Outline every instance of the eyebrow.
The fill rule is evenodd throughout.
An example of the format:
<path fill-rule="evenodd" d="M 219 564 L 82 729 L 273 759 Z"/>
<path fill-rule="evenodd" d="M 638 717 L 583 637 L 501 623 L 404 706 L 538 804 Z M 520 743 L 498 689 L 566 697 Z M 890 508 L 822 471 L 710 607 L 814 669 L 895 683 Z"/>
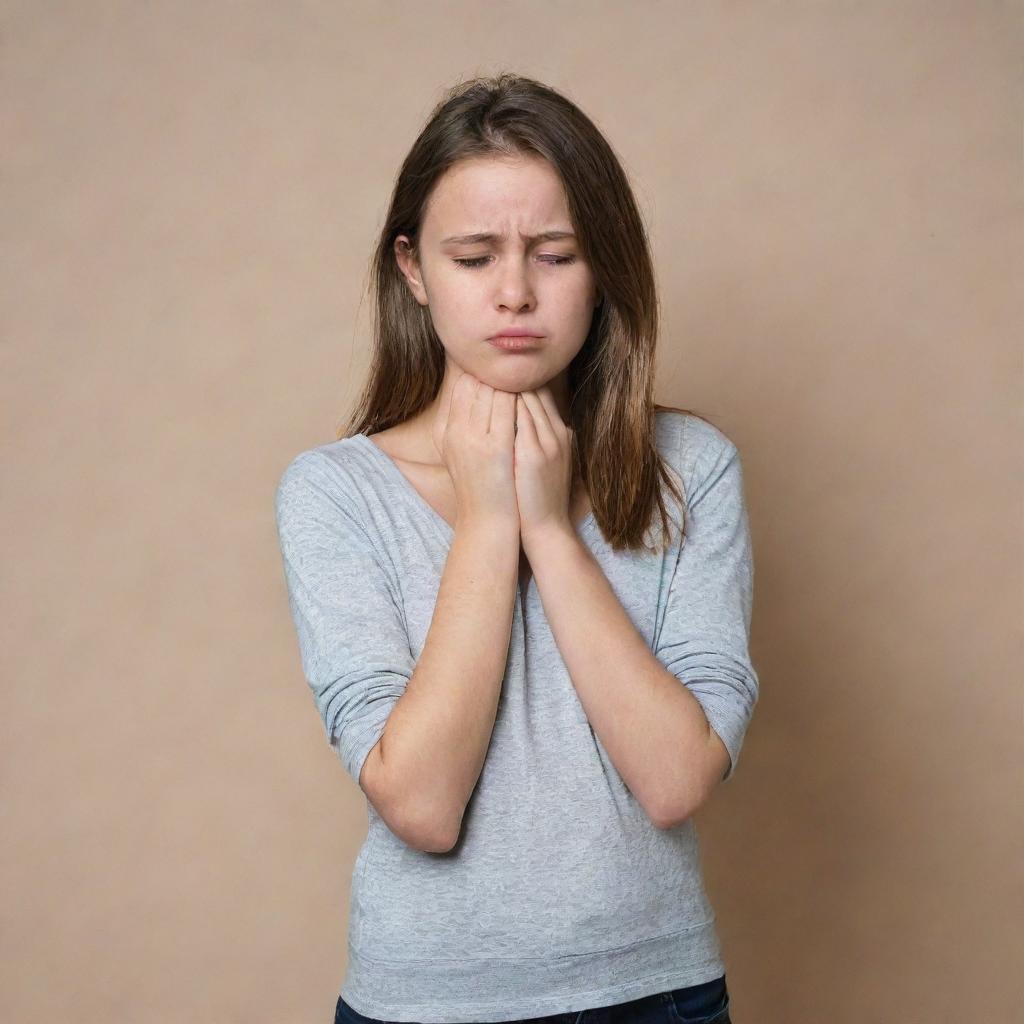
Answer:
<path fill-rule="evenodd" d="M 505 240 L 506 236 L 491 232 L 480 232 L 453 236 L 442 239 L 441 244 L 465 244 L 488 243 Z M 544 241 L 549 241 L 576 237 L 574 232 L 556 229 L 543 232 L 536 235 L 520 235 L 531 242 Z"/>

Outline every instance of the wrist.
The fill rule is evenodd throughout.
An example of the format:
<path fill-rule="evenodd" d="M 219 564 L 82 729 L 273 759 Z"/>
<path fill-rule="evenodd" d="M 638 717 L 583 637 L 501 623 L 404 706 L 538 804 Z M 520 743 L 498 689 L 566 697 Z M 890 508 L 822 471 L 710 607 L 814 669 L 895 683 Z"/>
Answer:
<path fill-rule="evenodd" d="M 581 543 L 570 519 L 566 518 L 542 523 L 531 529 L 523 529 L 521 536 L 521 542 L 527 557 L 532 559 L 533 554 L 549 548 Z"/>

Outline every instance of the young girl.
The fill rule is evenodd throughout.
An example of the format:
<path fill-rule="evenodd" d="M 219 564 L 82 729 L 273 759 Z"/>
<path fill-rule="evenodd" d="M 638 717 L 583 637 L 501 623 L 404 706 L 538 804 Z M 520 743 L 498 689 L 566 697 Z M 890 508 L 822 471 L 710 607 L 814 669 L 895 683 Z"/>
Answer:
<path fill-rule="evenodd" d="M 652 403 L 658 303 L 646 234 L 624 172 L 603 136 L 577 106 L 537 81 L 506 74 L 452 90 L 434 112 L 402 165 L 376 255 L 376 345 L 368 383 L 344 435 L 296 455 L 277 484 L 275 515 L 302 664 L 332 747 L 367 796 L 369 827 L 352 879 L 348 967 L 336 1008 L 336 1022 L 729 1022 L 729 997 L 713 911 L 704 888 L 693 813 L 733 771 L 759 693 L 748 652 L 753 566 L 738 449 L 718 428 L 689 411 Z"/>

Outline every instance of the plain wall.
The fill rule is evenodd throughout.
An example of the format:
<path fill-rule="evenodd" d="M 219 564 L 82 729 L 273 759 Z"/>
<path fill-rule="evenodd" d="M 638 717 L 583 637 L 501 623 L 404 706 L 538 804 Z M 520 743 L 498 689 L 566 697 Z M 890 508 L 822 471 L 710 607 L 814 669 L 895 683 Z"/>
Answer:
<path fill-rule="evenodd" d="M 3 874 L 0 1018 L 12 1022 L 328 1022 L 345 969 L 348 881 L 366 825 L 364 798 L 328 746 L 301 672 L 274 529 L 272 493 L 283 467 L 299 450 L 334 439 L 364 379 L 369 337 L 366 268 L 400 162 L 445 87 L 473 75 L 516 70 L 566 91 L 604 130 L 631 178 L 651 233 L 663 311 L 656 397 L 706 414 L 740 446 L 756 563 L 752 650 L 762 691 L 737 775 L 698 814 L 705 878 L 717 914 L 736 1024 L 890 1021 L 1010 1024 L 1022 1001 L 1022 352 L 1022 4 L 1009 2 L 275 3 L 2 2 L 3 125 Z"/>

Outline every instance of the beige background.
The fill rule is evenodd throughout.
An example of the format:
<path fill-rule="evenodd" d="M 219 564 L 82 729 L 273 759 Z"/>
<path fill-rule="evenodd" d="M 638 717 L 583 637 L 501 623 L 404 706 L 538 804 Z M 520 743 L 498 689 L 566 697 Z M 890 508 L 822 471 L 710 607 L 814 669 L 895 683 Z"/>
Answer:
<path fill-rule="evenodd" d="M 664 312 L 657 399 L 701 410 L 737 441 L 743 455 L 756 558 L 753 652 L 763 688 L 738 775 L 698 815 L 707 883 L 718 916 L 736 1024 L 1019 1021 L 1022 937 L 1022 304 L 1022 4 L 1006 2 L 552 3 L 2 3 L 3 83 L 3 877 L 0 1017 L 6 1022 L 328 1022 L 344 971 L 348 879 L 366 824 L 363 798 L 328 747 L 301 673 L 273 528 L 272 489 L 293 454 L 334 437 L 365 373 L 370 308 L 362 298 L 370 252 L 398 165 L 444 86 L 474 74 L 516 69 L 567 91 L 607 134 L 630 174 L 652 233 Z"/>

